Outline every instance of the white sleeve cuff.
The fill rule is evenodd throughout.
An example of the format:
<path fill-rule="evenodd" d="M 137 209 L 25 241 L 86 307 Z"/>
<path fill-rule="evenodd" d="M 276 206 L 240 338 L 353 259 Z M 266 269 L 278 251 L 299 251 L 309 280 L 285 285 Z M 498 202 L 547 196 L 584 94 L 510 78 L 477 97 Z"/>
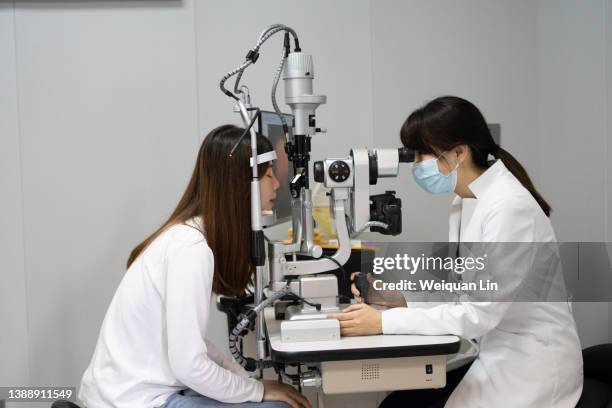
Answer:
<path fill-rule="evenodd" d="M 406 325 L 405 319 L 402 315 L 407 311 L 407 308 L 392 308 L 382 312 L 382 330 L 383 334 L 405 334 L 404 330 L 402 330 Z"/>
<path fill-rule="evenodd" d="M 254 386 L 254 390 L 249 401 L 252 402 L 262 402 L 264 393 L 264 387 L 262 382 L 257 380 L 251 379 L 246 380 L 248 381 L 252 381 Z"/>

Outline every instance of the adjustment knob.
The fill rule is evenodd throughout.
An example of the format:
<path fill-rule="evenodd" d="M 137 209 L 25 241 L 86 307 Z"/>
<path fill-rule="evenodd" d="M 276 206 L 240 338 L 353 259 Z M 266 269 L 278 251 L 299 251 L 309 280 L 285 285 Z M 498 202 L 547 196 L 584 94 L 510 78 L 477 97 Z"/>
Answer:
<path fill-rule="evenodd" d="M 334 182 L 341 183 L 345 181 L 349 178 L 350 174 L 350 168 L 348 164 L 343 161 L 337 160 L 332 163 L 329 167 L 328 172 L 329 176 Z"/>
<path fill-rule="evenodd" d="M 316 182 L 323 183 L 324 181 L 325 174 L 324 169 L 324 163 L 321 161 L 315 161 L 314 164 L 313 171 L 314 175 L 314 179 Z"/>
<path fill-rule="evenodd" d="M 414 162 L 415 157 L 415 153 L 414 150 L 406 147 L 403 147 L 398 149 L 399 161 L 401 163 L 410 163 Z"/>

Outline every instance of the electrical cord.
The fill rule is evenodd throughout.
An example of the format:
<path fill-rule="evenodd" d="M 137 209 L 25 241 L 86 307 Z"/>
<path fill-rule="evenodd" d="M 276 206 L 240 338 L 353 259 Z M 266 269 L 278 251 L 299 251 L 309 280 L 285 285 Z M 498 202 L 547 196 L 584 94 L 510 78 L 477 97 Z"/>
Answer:
<path fill-rule="evenodd" d="M 321 305 L 309 302 L 304 299 L 290 290 L 290 279 L 286 286 L 276 292 L 249 311 L 238 317 L 239 321 L 232 330 L 229 336 L 229 350 L 236 362 L 249 371 L 253 371 L 273 367 L 274 363 L 270 360 L 256 360 L 252 358 L 245 357 L 242 353 L 241 348 L 236 345 L 242 342 L 243 332 L 261 311 L 275 301 L 280 299 L 288 295 L 293 297 L 319 310 L 321 309 Z"/>
<path fill-rule="evenodd" d="M 323 253 L 322 257 L 328 259 L 336 264 L 341 272 L 340 274 L 342 278 L 341 286 L 346 287 L 348 283 L 347 281 L 347 277 L 349 276 L 347 272 L 344 268 L 337 260 L 330 256 Z M 347 297 L 343 295 L 339 295 L 339 297 L 341 301 L 340 303 L 348 303 L 351 301 Z M 348 302 L 342 302 L 342 300 L 346 300 Z"/>
<path fill-rule="evenodd" d="M 310 306 L 315 307 L 317 311 L 321 310 L 322 305 L 317 303 L 313 303 L 309 301 L 297 294 L 293 292 L 290 291 L 286 294 L 294 299 L 291 300 L 299 300 L 309 305 Z M 290 286 L 294 278 L 290 277 L 287 280 L 287 286 Z"/>
<path fill-rule="evenodd" d="M 260 111 L 257 107 L 254 115 L 246 129 L 243 132 L 237 141 L 232 148 L 229 154 L 229 157 L 231 157 L 244 138 L 250 131 L 250 130 L 257 119 L 259 115 Z"/>
<path fill-rule="evenodd" d="M 293 298 L 292 300 L 297 300 L 301 301 L 306 304 L 313 307 L 318 311 L 320 311 L 322 306 L 320 303 L 313 303 L 309 301 L 308 301 L 299 295 L 298 295 L 293 292 L 290 292 L 286 295 Z"/>
<path fill-rule="evenodd" d="M 256 44 L 247 54 L 244 61 L 240 66 L 224 75 L 221 80 L 219 85 L 222 92 L 228 96 L 236 100 L 239 100 L 237 93 L 241 93 L 239 86 L 240 80 L 245 69 L 256 62 L 259 57 L 259 49 L 269 38 L 278 32 L 283 31 L 287 32 L 293 36 L 295 45 L 296 52 L 300 51 L 299 42 L 296 32 L 291 28 L 282 24 L 274 24 L 262 32 Z M 229 90 L 225 87 L 225 82 L 238 73 L 234 88 L 234 93 Z"/>
<path fill-rule="evenodd" d="M 273 107 L 275 112 L 278 116 L 282 124 L 285 135 L 286 142 L 289 142 L 289 134 L 288 125 L 285 118 L 282 113 L 277 103 L 276 96 L 277 88 L 281 73 L 284 67 L 288 55 L 290 50 L 289 35 L 286 31 L 285 35 L 283 49 L 283 54 L 279 65 L 276 71 L 271 92 L 271 99 Z"/>
<path fill-rule="evenodd" d="M 274 363 L 270 360 L 256 360 L 252 358 L 245 357 L 242 353 L 242 346 L 243 333 L 245 330 L 260 312 L 266 307 L 285 296 L 289 296 L 296 300 L 299 300 L 315 308 L 320 312 L 322 304 L 313 303 L 292 292 L 290 288 L 291 280 L 288 280 L 286 285 L 280 290 L 275 292 L 248 312 L 237 317 L 239 321 L 232 330 L 229 336 L 229 350 L 236 362 L 249 371 L 261 370 L 267 368 L 273 367 Z M 336 264 L 341 271 L 343 283 L 346 283 L 346 271 L 338 261 L 327 255 L 321 256 L 330 260 Z"/>
<path fill-rule="evenodd" d="M 229 336 L 229 346 L 230 352 L 237 363 L 243 367 L 248 371 L 253 371 L 268 368 L 273 366 L 273 362 L 269 360 L 265 360 L 263 361 L 245 357 L 237 346 L 237 343 L 242 341 L 243 332 L 249 325 L 254 318 L 266 307 L 290 292 L 289 285 L 274 293 L 269 297 L 261 302 L 248 312 L 239 316 L 239 321 L 232 330 Z"/>

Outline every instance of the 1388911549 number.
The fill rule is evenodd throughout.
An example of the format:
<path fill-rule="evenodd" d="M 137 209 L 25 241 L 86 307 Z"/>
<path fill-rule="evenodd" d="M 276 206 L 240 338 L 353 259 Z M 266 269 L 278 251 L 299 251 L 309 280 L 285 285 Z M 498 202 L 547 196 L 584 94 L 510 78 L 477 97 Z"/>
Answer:
<path fill-rule="evenodd" d="M 0 401 L 3 399 L 8 402 L 19 402 L 17 401 L 26 402 L 39 402 L 54 401 L 59 399 L 68 400 L 75 398 L 75 387 L 56 387 L 50 386 L 48 387 L 0 387 Z"/>

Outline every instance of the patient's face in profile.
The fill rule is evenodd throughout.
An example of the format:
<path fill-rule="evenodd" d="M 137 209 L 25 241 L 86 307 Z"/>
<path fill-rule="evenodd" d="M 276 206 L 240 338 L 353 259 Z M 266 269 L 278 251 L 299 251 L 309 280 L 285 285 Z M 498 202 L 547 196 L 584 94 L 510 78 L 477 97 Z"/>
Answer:
<path fill-rule="evenodd" d="M 260 179 L 260 190 L 261 206 L 262 210 L 267 211 L 273 210 L 276 198 L 276 192 L 280 186 L 280 184 L 274 173 L 271 164 L 264 174 Z"/>

